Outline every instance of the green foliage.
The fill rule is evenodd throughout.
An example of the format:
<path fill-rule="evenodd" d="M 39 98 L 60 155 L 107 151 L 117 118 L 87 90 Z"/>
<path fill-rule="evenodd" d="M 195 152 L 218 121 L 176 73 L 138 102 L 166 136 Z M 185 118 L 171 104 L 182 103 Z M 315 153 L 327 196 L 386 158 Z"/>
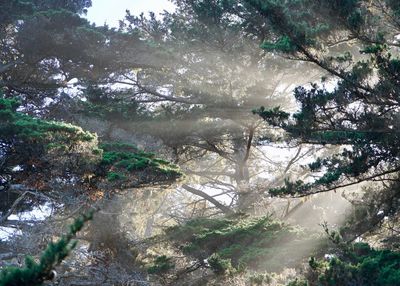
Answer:
<path fill-rule="evenodd" d="M 269 0 L 265 1 L 253 0 L 247 0 L 243 1 L 252 8 L 265 19 L 268 24 L 267 29 L 273 35 L 265 40 L 261 47 L 269 51 L 278 51 L 278 52 L 294 54 L 303 50 L 307 47 L 316 47 L 320 46 L 319 40 L 321 36 L 325 35 L 330 28 L 331 23 L 322 17 L 318 17 L 316 22 L 313 13 L 313 9 L 321 11 L 327 10 L 325 6 L 329 5 L 330 1 L 319 1 L 297 0 L 281 1 Z M 356 25 L 356 19 L 351 21 Z M 269 41 L 270 37 L 275 41 Z"/>
<path fill-rule="evenodd" d="M 319 159 L 310 166 L 312 171 L 325 172 L 323 176 L 311 183 L 297 182 L 286 182 L 284 186 L 271 190 L 275 195 L 302 194 L 331 190 L 345 183 L 367 180 L 378 175 L 377 166 L 382 166 L 381 173 L 398 173 L 399 146 L 398 101 L 400 68 L 398 55 L 393 52 L 393 35 L 397 35 L 396 31 L 399 26 L 400 8 L 398 1 L 384 0 L 381 9 L 373 8 L 371 1 L 361 0 L 319 1 L 297 0 L 279 1 L 269 0 L 265 1 L 247 0 L 245 2 L 266 20 L 261 24 L 272 36 L 266 37 L 266 44 L 262 47 L 269 51 L 278 51 L 296 59 L 310 61 L 338 79 L 333 90 L 329 90 L 323 85 L 311 84 L 311 88 L 299 87 L 293 92 L 301 110 L 290 116 L 277 108 L 268 110 L 262 109 L 254 111 L 270 124 L 284 129 L 288 135 L 287 139 L 309 144 L 328 145 L 351 145 L 345 151 L 325 159 Z M 347 42 L 346 36 L 340 35 L 352 35 L 356 41 L 352 44 L 340 45 L 331 49 L 329 42 L 332 36 Z M 392 24 L 392 28 L 381 26 L 388 21 Z M 336 56 L 339 50 L 342 55 Z"/>
<path fill-rule="evenodd" d="M 9 17 L 14 16 L 13 20 L 14 19 L 21 20 L 21 16 L 25 15 L 29 15 L 34 12 L 46 10 L 59 9 L 64 9 L 76 13 L 80 13 L 85 12 L 87 8 L 91 6 L 91 0 L 76 0 L 72 1 L 58 0 L 11 0 L 1 3 L 1 7 L 2 11 L 1 15 L 4 17 L 8 14 Z"/>
<path fill-rule="evenodd" d="M 258 286 L 261 285 L 268 284 L 272 282 L 272 277 L 268 274 L 259 273 L 255 273 L 251 275 L 250 274 L 249 281 L 251 285 L 254 285 Z"/>
<path fill-rule="evenodd" d="M 99 118 L 113 122 L 120 123 L 121 121 L 132 120 L 136 120 L 141 118 L 145 116 L 144 108 L 139 106 L 139 104 L 132 100 L 126 98 L 126 94 L 122 93 L 120 95 L 114 90 L 111 91 L 107 89 L 89 86 L 85 91 L 87 95 L 87 101 L 82 103 L 83 107 L 82 113 L 86 116 Z"/>
<path fill-rule="evenodd" d="M 178 167 L 165 160 L 156 157 L 154 153 L 145 152 L 130 144 L 122 143 L 111 143 L 97 144 L 97 136 L 78 127 L 67 123 L 43 120 L 29 116 L 17 111 L 20 103 L 16 100 L 0 98 L 0 132 L 2 136 L 0 140 L 3 144 L 1 147 L 7 155 L 7 166 L 23 165 L 25 169 L 29 169 L 31 164 L 39 165 L 54 164 L 53 160 L 57 160 L 57 168 L 75 168 L 70 171 L 82 172 L 88 168 L 94 170 L 100 161 L 100 175 L 104 175 L 111 182 L 125 181 L 137 171 L 147 170 L 160 175 L 169 180 L 173 180 L 181 175 Z M 79 162 L 73 165 L 67 165 L 68 159 L 78 158 Z M 61 164 L 61 157 L 65 155 L 65 165 Z M 73 158 L 72 154 L 81 154 Z"/>
<path fill-rule="evenodd" d="M 299 247 L 307 247 L 306 244 L 297 240 L 300 236 L 300 231 L 276 221 L 268 217 L 253 219 L 241 216 L 235 216 L 228 218 L 219 218 L 213 219 L 199 218 L 188 221 L 185 225 L 172 227 L 167 230 L 166 234 L 169 239 L 186 254 L 201 261 L 207 259 L 210 265 L 216 273 L 222 273 L 235 271 L 245 268 L 260 270 L 277 271 L 283 267 L 291 265 L 290 261 L 286 263 L 281 263 L 287 255 L 290 256 L 290 252 Z M 267 257 L 275 257 L 271 260 Z M 212 258 L 212 266 L 209 258 Z"/>
<path fill-rule="evenodd" d="M 120 173 L 112 172 L 108 172 L 107 177 L 107 178 L 110 182 L 119 181 L 117 180 L 122 180 L 126 179 L 126 176 Z"/>
<path fill-rule="evenodd" d="M 107 177 L 109 181 L 113 181 L 124 180 L 128 178 L 129 174 L 136 171 L 140 171 L 148 169 L 170 177 L 171 179 L 181 176 L 181 174 L 177 166 L 170 163 L 162 159 L 156 157 L 154 153 L 148 153 L 138 149 L 136 146 L 130 144 L 117 142 L 115 143 L 105 143 L 100 145 L 100 148 L 103 149 L 103 156 L 101 164 L 108 169 Z"/>
<path fill-rule="evenodd" d="M 158 256 L 154 261 L 153 266 L 152 264 L 149 268 L 148 266 L 148 273 L 151 274 L 162 274 L 166 273 L 171 270 L 175 268 L 175 264 L 173 262 L 171 257 L 168 257 L 164 255 L 160 256 Z"/>
<path fill-rule="evenodd" d="M 315 163 L 310 164 L 311 171 L 324 171 L 324 175 L 312 183 L 304 184 L 298 182 L 287 184 L 282 188 L 273 189 L 274 194 L 303 194 L 326 189 L 330 189 L 342 183 L 343 178 L 352 178 L 362 180 L 367 176 L 368 171 L 379 165 L 389 165 L 397 162 L 398 149 L 393 146 L 398 146 L 398 133 L 393 126 L 397 126 L 397 116 L 390 102 L 382 103 L 377 111 L 369 107 L 369 99 L 366 99 L 365 94 L 354 91 L 354 82 L 364 82 L 372 72 L 372 68 L 369 63 L 362 62 L 354 65 L 352 73 L 347 76 L 351 83 L 346 79 L 338 83 L 335 91 L 328 91 L 322 87 L 315 85 L 310 89 L 300 87 L 295 90 L 295 96 L 301 106 L 301 110 L 293 115 L 293 120 L 277 109 L 271 111 L 260 110 L 256 112 L 269 123 L 284 129 L 290 134 L 289 140 L 294 139 L 306 143 L 325 145 L 351 145 L 351 148 L 344 148 L 342 152 L 325 159 L 317 159 Z M 392 59 L 382 71 L 381 82 L 376 85 L 373 95 L 378 101 L 386 102 L 385 95 L 388 90 L 397 90 L 398 86 L 390 79 L 394 74 L 398 73 L 397 60 Z M 361 107 L 361 111 L 351 108 L 351 103 Z"/>
<path fill-rule="evenodd" d="M 289 113 L 285 112 L 280 109 L 280 107 L 276 107 L 271 109 L 267 109 L 263 106 L 258 109 L 253 109 L 253 114 L 257 114 L 259 115 L 270 124 L 275 125 L 281 124 L 281 123 L 289 118 Z"/>
<path fill-rule="evenodd" d="M 11 23 L 16 20 L 20 19 L 26 15 L 32 14 L 34 10 L 34 6 L 32 2 L 32 1 L 11 0 L 9 1 L 3 1 L 0 6 L 1 10 L 0 14 L 1 18 L 0 24 L 5 25 L 6 25 Z"/>
<path fill-rule="evenodd" d="M 61 237 L 57 242 L 50 243 L 42 254 L 38 263 L 31 257 L 26 257 L 25 262 L 25 268 L 10 267 L 4 268 L 0 273 L 0 286 L 38 286 L 43 285 L 44 281 L 52 279 L 52 270 L 66 258 L 75 247 L 77 242 L 73 239 L 78 231 L 79 232 L 87 221 L 91 220 L 93 214 L 92 212 L 87 215 L 83 215 L 77 218 L 70 226 L 69 232 Z"/>
<path fill-rule="evenodd" d="M 374 44 L 376 45 L 371 45 L 366 47 L 362 50 L 359 52 L 366 54 L 376 54 L 382 52 L 385 48 L 385 47 L 379 44 Z"/>
<path fill-rule="evenodd" d="M 269 51 L 279 51 L 287 53 L 298 51 L 296 45 L 292 43 L 289 37 L 285 36 L 283 36 L 275 42 L 274 43 L 268 42 L 266 41 L 262 43 L 261 48 L 266 50 Z"/>
<path fill-rule="evenodd" d="M 107 37 L 116 32 L 104 27 L 96 27 L 88 22 L 84 15 L 91 4 L 91 0 L 12 0 L 0 2 L 0 35 L 2 55 L 2 61 L 0 65 L 0 75 L 1 81 L 0 88 L 6 87 L 7 96 L 20 96 L 25 107 L 30 110 L 38 108 L 46 114 L 50 109 L 54 113 L 49 117 L 54 118 L 61 116 L 54 109 L 53 103 L 48 104 L 47 100 L 59 98 L 61 88 L 66 88 L 65 77 L 59 75 L 68 75 L 68 79 L 76 78 L 83 82 L 94 74 L 100 75 L 100 71 L 104 72 L 104 62 L 110 60 L 107 54 L 106 45 Z M 67 88 L 63 93 L 69 92 Z"/>
<path fill-rule="evenodd" d="M 20 104 L 19 100 L 0 97 L 0 150 L 3 154 L 4 164 L 1 166 L 3 174 L 12 173 L 8 170 L 17 165 L 22 166 L 24 171 L 27 175 L 36 168 L 48 168 L 54 171 L 59 170 L 64 174 L 63 168 L 69 168 L 73 172 L 77 173 L 84 172 L 92 168 L 100 160 L 100 154 L 95 151 L 97 148 L 97 138 L 96 134 L 88 132 L 77 126 L 61 122 L 51 121 L 36 118 L 22 113 L 17 110 Z"/>
<path fill-rule="evenodd" d="M 235 270 L 232 266 L 231 261 L 230 259 L 224 259 L 217 253 L 213 253 L 207 260 L 207 262 L 212 270 L 212 271 L 218 275 L 222 275 L 229 274 L 235 272 Z"/>
<path fill-rule="evenodd" d="M 25 115 L 22 113 L 16 111 L 19 106 L 19 101 L 15 99 L 10 99 L 0 98 L 0 117 L 2 120 L 0 124 L 0 131 L 2 135 L 1 139 L 6 142 L 14 140 L 24 140 L 28 143 L 38 143 L 45 144 L 48 142 L 55 140 L 65 143 L 70 143 L 78 141 L 86 142 L 87 141 L 92 141 L 96 139 L 95 135 L 89 132 L 84 131 L 79 127 L 70 124 L 59 122 L 42 120 Z"/>
<path fill-rule="evenodd" d="M 270 189 L 269 193 L 274 196 L 290 195 L 299 194 L 303 194 L 307 192 L 312 186 L 311 184 L 307 184 L 300 180 L 293 182 L 288 179 L 285 179 L 285 183 L 284 186 Z"/>
<path fill-rule="evenodd" d="M 85 13 L 87 8 L 91 7 L 93 1 L 89 0 L 76 0 L 72 1 L 60 0 L 44 0 L 46 1 L 40 0 L 31 0 L 26 2 L 31 2 L 35 3 L 36 7 L 43 10 L 48 9 L 64 9 L 78 14 Z"/>
<path fill-rule="evenodd" d="M 310 266 L 315 272 L 319 274 L 319 285 L 339 285 L 348 286 L 352 285 L 369 286 L 382 286 L 397 285 L 400 280 L 400 253 L 395 252 L 388 250 L 378 250 L 371 248 L 367 243 L 356 243 L 345 249 L 344 253 L 340 256 L 331 258 L 328 262 L 324 261 L 318 261 L 314 259 L 310 260 Z"/>

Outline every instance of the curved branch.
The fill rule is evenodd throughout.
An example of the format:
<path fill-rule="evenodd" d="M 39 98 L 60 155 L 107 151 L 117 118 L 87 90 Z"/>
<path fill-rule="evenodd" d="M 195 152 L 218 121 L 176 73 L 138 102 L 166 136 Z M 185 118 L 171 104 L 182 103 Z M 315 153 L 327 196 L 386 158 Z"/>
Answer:
<path fill-rule="evenodd" d="M 195 195 L 199 196 L 203 198 L 211 203 L 226 214 L 234 214 L 235 212 L 230 208 L 221 203 L 213 197 L 209 195 L 204 192 L 197 189 L 191 187 L 185 184 L 181 186 L 183 189 Z"/>

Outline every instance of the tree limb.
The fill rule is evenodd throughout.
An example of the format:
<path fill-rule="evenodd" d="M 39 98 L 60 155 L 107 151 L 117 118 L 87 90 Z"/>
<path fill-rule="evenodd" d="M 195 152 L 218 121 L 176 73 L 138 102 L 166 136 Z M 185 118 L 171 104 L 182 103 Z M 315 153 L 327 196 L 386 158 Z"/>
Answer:
<path fill-rule="evenodd" d="M 201 197 L 205 199 L 214 205 L 226 214 L 234 214 L 235 212 L 230 208 L 221 203 L 213 197 L 209 195 L 204 192 L 191 187 L 185 184 L 181 186 L 183 187 L 182 188 L 189 192 L 193 194 Z"/>

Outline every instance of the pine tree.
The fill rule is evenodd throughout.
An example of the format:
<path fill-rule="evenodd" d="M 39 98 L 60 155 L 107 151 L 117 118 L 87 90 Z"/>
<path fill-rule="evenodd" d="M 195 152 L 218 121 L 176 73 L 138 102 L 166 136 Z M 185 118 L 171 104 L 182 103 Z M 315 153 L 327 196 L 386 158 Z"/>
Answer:
<path fill-rule="evenodd" d="M 398 111 L 400 86 L 398 80 L 400 75 L 398 45 L 395 38 L 399 30 L 399 8 L 395 1 L 359 1 L 355 0 L 337 1 L 264 1 L 250 0 L 245 2 L 263 16 L 276 41 L 266 40 L 261 47 L 269 51 L 274 51 L 291 58 L 311 62 L 324 70 L 326 74 L 319 83 L 314 83 L 309 87 L 298 87 L 293 93 L 300 107 L 299 111 L 294 114 L 287 113 L 278 108 L 274 109 L 261 108 L 255 111 L 271 124 L 284 129 L 288 135 L 287 139 L 309 144 L 343 146 L 342 151 L 328 158 L 320 158 L 309 166 L 311 171 L 324 171 L 324 175 L 311 183 L 287 181 L 284 187 L 271 190 L 275 194 L 292 194 L 301 196 L 326 191 L 367 181 L 397 179 L 399 172 L 399 136 Z M 333 85 L 333 89 L 326 88 Z"/>
<path fill-rule="evenodd" d="M 400 172 L 399 125 L 400 64 L 398 37 L 400 30 L 400 6 L 397 1 L 366 1 L 360 0 L 316 1 L 301 0 L 297 1 L 245 0 L 242 7 L 246 11 L 253 11 L 264 19 L 257 26 L 265 28 L 269 34 L 261 46 L 265 51 L 277 53 L 286 58 L 309 62 L 326 72 L 320 81 L 296 88 L 294 94 L 300 110 L 292 114 L 279 108 L 260 108 L 254 111 L 270 124 L 286 131 L 286 141 L 304 144 L 341 147 L 339 152 L 328 157 L 319 158 L 309 165 L 309 171 L 324 173 L 310 182 L 286 180 L 284 185 L 270 190 L 273 195 L 284 196 L 288 195 L 300 197 L 312 194 L 331 191 L 365 182 L 370 183 L 361 201 L 365 206 L 355 210 L 363 214 L 339 231 L 350 241 L 391 221 L 396 222 L 400 213 L 398 185 Z M 353 244 L 345 242 L 336 249 L 335 256 L 327 261 L 310 260 L 310 265 L 314 272 L 307 277 L 308 281 L 294 281 L 291 285 L 350 285 L 398 285 L 399 272 L 397 244 L 385 244 L 389 249 L 374 249 L 364 243 Z M 390 233 L 382 242 L 390 240 Z"/>

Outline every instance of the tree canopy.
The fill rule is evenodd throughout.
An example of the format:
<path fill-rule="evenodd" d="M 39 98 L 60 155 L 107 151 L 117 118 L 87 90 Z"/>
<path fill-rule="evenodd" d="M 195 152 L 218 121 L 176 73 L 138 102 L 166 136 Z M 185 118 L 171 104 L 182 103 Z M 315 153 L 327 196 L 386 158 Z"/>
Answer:
<path fill-rule="evenodd" d="M 79 242 L 89 244 L 79 249 L 101 266 L 101 271 L 116 271 L 113 275 L 104 274 L 104 283 L 140 281 L 144 283 L 187 285 L 335 285 L 398 285 L 399 247 L 398 243 L 400 151 L 399 121 L 400 91 L 400 4 L 393 0 L 320 0 L 174 0 L 176 11 L 135 15 L 128 10 L 118 27 L 96 26 L 84 17 L 92 1 L 9 0 L 0 2 L 0 195 L 12 192 L 12 199 L 1 212 L 0 227 L 25 223 L 9 219 L 28 198 L 52 199 L 63 218 L 49 218 L 48 225 L 41 224 L 46 237 L 59 237 L 62 228 L 50 231 L 53 225 L 68 220 L 83 209 L 100 206 L 100 210 Z M 40 261 L 26 260 L 25 269 L 5 268 L 0 274 L 0 285 L 41 284 L 72 249 L 71 239 L 82 226 L 85 218 L 74 222 L 70 233 L 49 247 Z M 342 215 L 343 208 L 347 210 L 345 217 L 331 224 L 324 223 L 319 232 L 306 221 Z M 79 268 L 89 279 L 93 278 L 92 262 Z M 71 281 L 59 278 L 60 285 L 68 285 Z M 79 263 L 78 256 L 71 255 L 72 263 Z M 327 204 L 324 192 L 332 194 Z M 303 264 L 311 256 L 305 272 Z M 367 242 L 379 242 L 376 248 Z M 290 274 L 289 268 L 295 268 L 297 272 Z"/>

